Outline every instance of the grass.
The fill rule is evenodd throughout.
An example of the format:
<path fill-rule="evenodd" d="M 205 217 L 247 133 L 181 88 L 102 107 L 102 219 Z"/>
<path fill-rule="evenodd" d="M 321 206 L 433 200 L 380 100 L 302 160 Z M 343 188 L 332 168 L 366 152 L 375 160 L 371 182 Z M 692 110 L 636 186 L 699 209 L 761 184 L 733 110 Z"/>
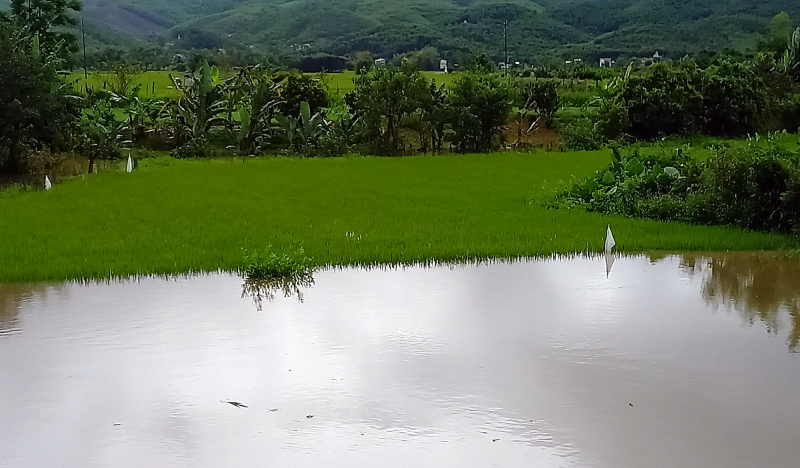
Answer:
<path fill-rule="evenodd" d="M 172 98 L 178 96 L 178 92 L 174 88 L 170 75 L 177 78 L 182 78 L 184 73 L 173 71 L 148 71 L 137 75 L 134 85 L 141 84 L 142 88 L 140 92 L 140 96 L 148 98 Z M 87 85 L 91 89 L 98 90 L 107 89 L 108 83 L 113 81 L 112 73 L 108 72 L 90 72 L 87 81 L 82 71 L 78 72 L 74 72 L 67 76 L 67 80 L 72 83 L 75 89 L 84 91 Z"/>
<path fill-rule="evenodd" d="M 142 84 L 142 90 L 139 96 L 151 98 L 172 98 L 177 97 L 178 93 L 174 88 L 170 75 L 177 78 L 182 78 L 184 73 L 175 71 L 148 71 L 140 74 L 136 77 L 135 84 Z M 96 90 L 106 89 L 109 83 L 113 80 L 112 73 L 108 72 L 90 72 L 87 81 L 82 71 L 76 71 L 67 76 L 67 80 L 78 90 L 85 90 L 86 86 Z M 311 74 L 315 76 L 322 76 L 327 84 L 330 93 L 342 95 L 354 90 L 354 83 L 355 73 L 346 71 L 341 73 Z M 427 78 L 436 80 L 437 84 L 451 84 L 455 75 L 436 72 L 421 72 Z"/>
<path fill-rule="evenodd" d="M 328 85 L 329 93 L 342 95 L 351 91 L 355 88 L 354 80 L 357 76 L 353 71 L 346 71 L 341 73 L 331 73 L 323 74 L 324 80 Z M 427 80 L 435 80 L 438 85 L 448 85 L 452 83 L 457 74 L 446 74 L 442 72 L 437 72 L 423 71 L 422 74 Z"/>
<path fill-rule="evenodd" d="M 242 269 L 245 265 L 245 252 L 280 255 L 301 248 L 318 265 L 366 265 L 504 258 L 601 251 L 607 223 L 612 225 L 621 251 L 777 250 L 799 247 L 795 238 L 723 228 L 627 219 L 573 210 L 547 210 L 539 203 L 575 176 L 585 176 L 610 162 L 609 151 L 594 152 L 464 155 L 394 158 L 359 157 L 328 159 L 271 158 L 185 161 L 166 158 L 143 160 L 134 173 L 108 172 L 75 179 L 46 191 L 13 193 L 0 198 L 0 281 L 53 280 Z"/>

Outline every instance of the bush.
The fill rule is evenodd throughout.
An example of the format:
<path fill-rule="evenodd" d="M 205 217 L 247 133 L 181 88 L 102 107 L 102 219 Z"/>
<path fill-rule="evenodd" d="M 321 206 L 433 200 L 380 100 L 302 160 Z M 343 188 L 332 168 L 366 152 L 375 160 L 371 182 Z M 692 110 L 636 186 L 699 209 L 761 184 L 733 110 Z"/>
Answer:
<path fill-rule="evenodd" d="M 279 278 L 292 278 L 300 280 L 311 279 L 314 265 L 313 259 L 306 256 L 304 249 L 301 247 L 279 255 L 270 250 L 268 254 L 262 254 L 258 252 L 250 252 L 245 250 L 243 273 L 250 279 L 259 280 Z M 271 249 L 271 244 L 267 249 Z"/>
<path fill-rule="evenodd" d="M 26 159 L 30 154 L 46 149 L 56 149 L 64 143 L 66 132 L 76 118 L 78 111 L 75 101 L 67 96 L 66 87 L 59 79 L 53 65 L 54 61 L 42 56 L 32 39 L 5 25 L 0 20 L 0 113 L 0 172 L 23 173 L 26 169 Z"/>
<path fill-rule="evenodd" d="M 415 69 L 407 65 L 400 67 L 385 67 L 376 69 L 369 73 L 359 76 L 356 80 L 354 90 L 344 97 L 355 118 L 360 120 L 363 124 L 370 142 L 372 152 L 379 155 L 392 156 L 402 154 L 404 145 L 399 131 L 405 118 L 417 112 L 429 99 L 431 91 L 429 82 Z"/>
<path fill-rule="evenodd" d="M 502 129 L 507 123 L 513 100 L 512 92 L 501 77 L 495 74 L 474 72 L 467 72 L 459 75 L 450 87 L 447 102 L 451 109 L 450 124 L 453 132 L 450 139 L 459 152 L 488 152 L 499 146 L 502 142 Z"/>
<path fill-rule="evenodd" d="M 559 134 L 561 143 L 566 149 L 588 151 L 600 149 L 607 141 L 595 130 L 595 126 L 590 118 L 579 118 L 559 126 Z"/>
<path fill-rule="evenodd" d="M 754 65 L 724 60 L 703 70 L 690 62 L 677 65 L 661 63 L 637 73 L 629 73 L 623 78 L 617 78 L 601 89 L 596 123 L 597 129 L 605 138 L 614 139 L 626 136 L 642 140 L 651 140 L 668 135 L 687 135 L 701 133 L 717 136 L 741 136 L 756 132 L 765 126 L 764 118 L 770 107 L 770 98 L 767 86 Z"/>
<path fill-rule="evenodd" d="M 779 144 L 770 141 L 765 145 L 752 142 L 744 149 L 716 148 L 706 161 L 694 160 L 679 150 L 674 153 L 643 157 L 636 153 L 623 157 L 616 151 L 614 160 L 608 168 L 581 182 L 575 184 L 557 197 L 551 206 L 581 206 L 592 211 L 663 220 L 674 220 L 700 224 L 733 226 L 762 231 L 770 231 L 800 235 L 800 152 L 783 149 Z"/>
<path fill-rule="evenodd" d="M 556 113 L 562 105 L 558 93 L 558 82 L 554 80 L 543 79 L 541 80 L 531 80 L 520 82 L 515 90 L 514 105 L 519 109 L 524 109 L 528 110 L 547 127 L 550 128 Z"/>
<path fill-rule="evenodd" d="M 308 102 L 312 114 L 316 114 L 323 108 L 328 107 L 328 98 L 326 88 L 320 79 L 305 75 L 297 73 L 286 76 L 283 88 L 281 95 L 283 100 L 278 108 L 280 113 L 285 116 L 297 116 L 300 112 L 300 106 L 302 102 Z"/>

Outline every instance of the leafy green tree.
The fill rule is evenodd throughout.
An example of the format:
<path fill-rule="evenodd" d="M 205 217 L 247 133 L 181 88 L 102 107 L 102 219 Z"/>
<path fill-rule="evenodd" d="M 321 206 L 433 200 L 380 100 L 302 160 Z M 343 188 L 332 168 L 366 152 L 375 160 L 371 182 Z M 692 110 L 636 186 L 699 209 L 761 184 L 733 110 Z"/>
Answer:
<path fill-rule="evenodd" d="M 762 124 L 762 117 L 769 108 L 769 99 L 767 87 L 752 65 L 724 60 L 704 70 L 701 88 L 703 109 L 701 126 L 705 134 L 720 136 L 741 136 L 756 132 Z"/>
<path fill-rule="evenodd" d="M 66 88 L 59 79 L 55 69 L 41 55 L 35 45 L 34 39 L 8 24 L 0 24 L 0 107 L 0 171 L 17 173 L 24 170 L 27 156 L 33 151 L 38 151 L 46 148 L 53 149 L 65 142 L 66 131 L 78 112 L 74 101 L 68 97 Z"/>
<path fill-rule="evenodd" d="M 70 11 L 77 12 L 82 10 L 82 3 L 78 0 L 11 0 L 11 19 L 32 36 L 38 36 L 43 51 L 51 51 L 63 49 L 65 53 L 75 52 L 78 50 L 76 37 L 63 29 L 76 24 L 76 20 L 70 15 Z"/>
<path fill-rule="evenodd" d="M 355 89 L 346 96 L 346 101 L 356 117 L 361 119 L 365 126 L 372 146 L 372 151 L 376 154 L 389 156 L 401 154 L 403 143 L 400 136 L 400 130 L 403 119 L 417 111 L 425 97 L 430 94 L 429 82 L 420 73 L 408 65 L 400 67 L 391 67 L 379 68 L 356 79 Z"/>
<path fill-rule="evenodd" d="M 770 23 L 768 32 L 762 40 L 758 44 L 758 49 L 762 52 L 774 53 L 781 55 L 787 50 L 787 42 L 794 31 L 793 23 L 789 15 L 785 12 L 781 12 L 773 17 Z"/>
<path fill-rule="evenodd" d="M 513 101 L 513 95 L 505 80 L 496 74 L 468 72 L 459 75 L 450 87 L 448 97 L 448 104 L 451 109 L 450 123 L 453 133 L 450 138 L 458 150 L 463 153 L 470 152 L 488 152 L 497 147 L 502 141 L 502 128 L 507 124 Z"/>
<path fill-rule="evenodd" d="M 285 77 L 283 87 L 282 95 L 283 99 L 279 107 L 280 113 L 285 116 L 296 116 L 300 113 L 301 103 L 306 102 L 310 107 L 312 113 L 317 113 L 323 108 L 328 106 L 328 98 L 326 88 L 320 79 L 311 76 L 298 73 L 293 73 Z"/>
<path fill-rule="evenodd" d="M 114 106 L 110 99 L 101 96 L 88 107 L 83 110 L 77 129 L 73 136 L 73 149 L 89 159 L 88 172 L 93 173 L 96 160 L 112 160 L 122 158 L 122 151 L 132 143 L 124 137 L 130 129 L 125 121 L 118 121 L 114 113 Z"/>
<path fill-rule="evenodd" d="M 557 111 L 560 107 L 560 99 L 557 92 L 558 82 L 554 80 L 544 79 L 540 80 L 520 80 L 515 83 L 514 91 L 514 106 L 512 110 L 518 128 L 517 143 L 520 144 L 524 125 L 527 124 L 527 133 L 529 133 L 541 123 L 548 127 L 550 127 Z"/>
<path fill-rule="evenodd" d="M 444 85 L 437 86 L 435 82 L 431 82 L 427 94 L 422 95 L 417 113 L 418 127 L 418 131 L 420 143 L 420 150 L 426 154 L 430 150 L 438 153 L 442 151 L 446 131 L 448 110 L 447 103 L 447 91 Z"/>

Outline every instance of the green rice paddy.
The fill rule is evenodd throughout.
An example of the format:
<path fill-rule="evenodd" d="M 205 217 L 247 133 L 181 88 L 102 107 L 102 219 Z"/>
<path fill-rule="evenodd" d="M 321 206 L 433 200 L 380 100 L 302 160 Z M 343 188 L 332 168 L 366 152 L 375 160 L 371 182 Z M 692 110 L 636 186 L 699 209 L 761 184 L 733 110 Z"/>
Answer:
<path fill-rule="evenodd" d="M 177 78 L 182 78 L 184 73 L 175 71 L 147 71 L 136 76 L 135 83 L 142 86 L 139 96 L 154 98 L 172 98 L 177 96 L 177 91 L 174 87 L 170 75 Z M 76 71 L 67 76 L 67 80 L 78 90 L 85 91 L 87 87 L 92 90 L 98 90 L 107 89 L 109 84 L 113 81 L 113 72 L 89 72 L 87 81 L 82 71 Z M 342 95 L 354 90 L 354 80 L 356 76 L 354 72 L 346 71 L 341 73 L 310 74 L 322 78 L 327 85 L 330 93 Z M 421 72 L 426 78 L 435 80 L 439 84 L 450 84 L 456 75 L 437 72 Z"/>
<path fill-rule="evenodd" d="M 178 93 L 174 87 L 170 75 L 179 78 L 183 78 L 183 73 L 172 71 L 148 71 L 137 75 L 134 80 L 134 85 L 142 85 L 140 96 L 148 98 L 170 98 L 177 97 Z M 87 87 L 94 91 L 107 89 L 109 83 L 113 81 L 113 73 L 109 72 L 90 72 L 87 80 L 82 72 L 74 72 L 67 77 L 68 82 L 72 83 L 76 90 L 85 91 Z"/>
<path fill-rule="evenodd" d="M 165 158 L 142 160 L 134 173 L 108 172 L 73 179 L 50 190 L 0 194 L 0 281 L 95 279 L 142 274 L 169 274 L 236 269 L 242 266 L 244 248 L 251 252 L 284 252 L 301 246 L 317 265 L 366 265 L 480 260 L 601 251 L 607 223 L 613 227 L 620 251 L 631 252 L 653 251 L 764 250 L 797 248 L 800 243 L 796 238 L 725 228 L 696 226 L 612 217 L 575 210 L 548 210 L 539 203 L 575 176 L 585 176 L 609 163 L 609 151 L 560 153 L 511 153 L 393 158 L 359 157 L 328 159 L 270 158 L 184 161 Z"/>

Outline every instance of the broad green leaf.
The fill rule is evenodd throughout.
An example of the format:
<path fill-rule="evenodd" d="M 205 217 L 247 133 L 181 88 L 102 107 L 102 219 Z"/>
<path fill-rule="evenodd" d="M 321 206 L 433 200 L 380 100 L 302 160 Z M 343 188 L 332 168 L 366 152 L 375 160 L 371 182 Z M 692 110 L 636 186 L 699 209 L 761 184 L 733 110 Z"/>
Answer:
<path fill-rule="evenodd" d="M 636 176 L 640 175 L 644 172 L 645 168 L 644 166 L 638 158 L 633 158 L 627 163 L 626 168 L 627 173 L 631 176 Z"/>
<path fill-rule="evenodd" d="M 614 184 L 615 180 L 615 178 L 612 172 L 608 171 L 607 171 L 603 177 L 602 182 L 606 185 L 610 185 Z"/>

